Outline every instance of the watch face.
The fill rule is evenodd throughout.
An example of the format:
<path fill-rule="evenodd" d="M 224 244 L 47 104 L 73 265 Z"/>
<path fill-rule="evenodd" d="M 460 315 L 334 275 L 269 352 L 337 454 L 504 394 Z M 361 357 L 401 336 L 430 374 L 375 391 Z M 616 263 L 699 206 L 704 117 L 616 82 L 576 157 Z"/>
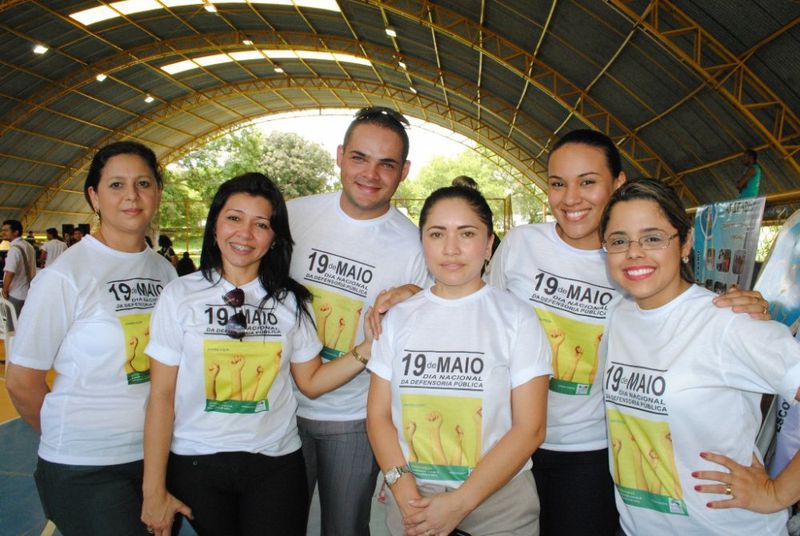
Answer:
<path fill-rule="evenodd" d="M 400 476 L 400 471 L 396 468 L 392 468 L 391 470 L 387 471 L 384 475 L 385 481 L 390 488 L 399 478 Z"/>

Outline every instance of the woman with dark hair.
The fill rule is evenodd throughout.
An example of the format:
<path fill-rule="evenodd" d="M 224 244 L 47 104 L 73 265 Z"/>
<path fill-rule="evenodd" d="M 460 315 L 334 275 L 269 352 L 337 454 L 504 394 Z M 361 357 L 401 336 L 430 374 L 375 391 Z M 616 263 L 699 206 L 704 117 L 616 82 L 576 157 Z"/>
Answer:
<path fill-rule="evenodd" d="M 171 240 L 168 236 L 164 234 L 160 234 L 158 239 L 158 243 L 159 247 L 158 253 L 167 259 L 173 266 L 177 266 L 178 259 L 172 246 L 173 244 Z"/>
<path fill-rule="evenodd" d="M 42 271 L 34 280 L 20 321 L 5 380 L 10 394 L 22 418 L 41 433 L 38 463 L 35 476 L 45 514 L 64 535 L 146 534 L 146 526 L 139 520 L 142 496 L 144 410 L 150 390 L 149 362 L 143 351 L 148 342 L 150 314 L 163 287 L 175 277 L 174 268 L 145 244 L 145 236 L 161 199 L 162 179 L 154 152 L 136 142 L 117 142 L 99 149 L 92 161 L 84 186 L 85 198 L 100 220 L 99 229 L 60 255 L 58 262 Z M 44 378 L 51 367 L 57 375 L 51 392 Z"/>
<path fill-rule="evenodd" d="M 308 308 L 310 292 L 288 275 L 293 244 L 284 199 L 276 186 L 261 173 L 246 173 L 222 184 L 211 202 L 204 235 L 199 272 L 182 277 L 166 288 L 153 315 L 151 342 L 146 350 L 152 359 L 152 390 L 145 427 L 145 463 L 143 520 L 157 535 L 169 535 L 175 512 L 189 515 L 193 526 L 200 535 L 257 535 L 268 529 L 276 534 L 299 535 L 305 532 L 309 499 L 295 416 L 297 403 L 292 391 L 292 378 L 303 394 L 313 398 L 345 383 L 364 370 L 371 340 L 366 340 L 336 360 L 321 364 L 320 343 Z"/>
<path fill-rule="evenodd" d="M 427 198 L 420 215 L 420 233 L 426 262 L 435 282 L 433 286 L 395 307 L 385 318 L 383 334 L 373 347 L 367 421 L 370 442 L 391 494 L 387 494 L 387 526 L 393 536 L 408 534 L 447 536 L 457 528 L 470 534 L 538 535 L 538 500 L 532 474 L 530 456 L 544 438 L 548 376 L 551 372 L 550 352 L 546 337 L 534 312 L 511 295 L 486 285 L 480 276 L 492 251 L 492 212 L 479 191 L 453 185 L 436 191 Z"/>
<path fill-rule="evenodd" d="M 714 306 L 715 293 L 694 284 L 690 258 L 693 243 L 691 223 L 675 190 L 657 180 L 641 179 L 624 184 L 612 196 L 599 224 L 610 275 L 632 299 L 622 300 L 610 313 L 602 350 L 608 355 L 603 381 L 610 445 L 611 473 L 616 485 L 616 502 L 623 530 L 628 535 L 678 534 L 771 535 L 786 534 L 786 508 L 800 499 L 797 471 L 786 471 L 773 482 L 765 473 L 755 442 L 762 419 L 760 408 L 761 393 L 780 394 L 788 400 L 800 399 L 800 347 L 781 323 L 760 321 Z"/>

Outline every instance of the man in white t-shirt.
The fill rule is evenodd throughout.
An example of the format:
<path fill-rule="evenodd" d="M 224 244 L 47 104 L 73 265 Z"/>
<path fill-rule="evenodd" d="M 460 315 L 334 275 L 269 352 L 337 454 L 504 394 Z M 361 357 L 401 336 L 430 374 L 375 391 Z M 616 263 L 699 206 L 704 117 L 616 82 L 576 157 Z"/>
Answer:
<path fill-rule="evenodd" d="M 422 256 L 418 228 L 389 202 L 409 170 L 407 120 L 393 110 L 381 106 L 360 110 L 346 132 L 343 143 L 337 149 L 337 163 L 341 170 L 342 191 L 295 199 L 288 203 L 291 232 L 295 243 L 290 272 L 292 277 L 307 286 L 312 293 L 317 333 L 323 344 L 322 358 L 337 359 L 362 340 L 364 316 L 381 290 L 410 282 L 423 287 L 428 277 Z M 368 536 L 371 502 L 378 471 L 366 434 L 366 401 L 369 379 L 366 371 L 339 388 L 314 400 L 308 399 L 298 392 L 298 426 L 302 440 L 310 494 L 318 482 L 322 516 L 322 535 Z"/>
<path fill-rule="evenodd" d="M 10 242 L 10 248 L 7 255 L 4 270 L 2 296 L 13 305 L 18 317 L 26 297 L 32 280 L 36 272 L 36 254 L 34 248 L 26 241 L 22 239 L 23 228 L 21 222 L 17 220 L 5 220 L 2 225 L 2 237 Z"/>
<path fill-rule="evenodd" d="M 67 245 L 58 235 L 56 228 L 48 228 L 46 232 L 48 240 L 42 245 L 40 255 L 41 258 L 44 262 L 44 267 L 49 267 L 55 261 L 57 257 L 67 249 Z"/>

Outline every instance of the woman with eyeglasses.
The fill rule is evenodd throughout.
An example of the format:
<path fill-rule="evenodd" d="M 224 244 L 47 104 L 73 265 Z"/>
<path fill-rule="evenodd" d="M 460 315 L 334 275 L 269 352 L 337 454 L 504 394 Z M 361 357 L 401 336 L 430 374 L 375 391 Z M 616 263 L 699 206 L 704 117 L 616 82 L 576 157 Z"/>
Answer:
<path fill-rule="evenodd" d="M 789 470 L 772 482 L 764 471 L 755 441 L 761 421 L 761 393 L 780 394 L 788 400 L 800 399 L 800 347 L 781 323 L 759 321 L 713 305 L 714 293 L 694 284 L 690 261 L 693 242 L 691 223 L 674 189 L 656 180 L 642 179 L 625 183 L 613 194 L 599 224 L 610 275 L 631 298 L 621 301 L 610 313 L 604 344 L 608 357 L 602 377 L 608 425 L 611 467 L 622 528 L 627 535 L 768 535 L 786 534 L 786 508 L 800 499 L 800 479 Z"/>
<path fill-rule="evenodd" d="M 371 340 L 366 340 L 335 360 L 322 364 L 319 354 L 322 348 L 310 312 L 310 293 L 288 275 L 293 244 L 284 200 L 278 188 L 261 173 L 246 173 L 222 184 L 211 202 L 204 235 L 200 271 L 184 276 L 165 288 L 151 322 L 152 337 L 146 351 L 152 359 L 152 390 L 145 427 L 145 462 L 143 520 L 156 535 L 169 535 L 175 512 L 186 514 L 199 535 L 245 535 L 269 533 L 293 535 L 305 534 L 309 499 L 295 414 L 297 405 L 291 379 L 306 396 L 313 398 L 342 385 L 364 370 Z"/>
<path fill-rule="evenodd" d="M 21 316 L 6 376 L 7 388 L 22 418 L 41 433 L 35 478 L 45 514 L 64 535 L 146 534 L 146 526 L 139 520 L 142 498 L 144 408 L 150 391 L 150 366 L 144 350 L 148 342 L 150 314 L 163 287 L 177 276 L 171 265 L 144 242 L 161 197 L 162 179 L 154 152 L 142 144 L 125 141 L 101 147 L 92 160 L 84 186 L 85 198 L 101 222 L 97 230 L 63 253 L 56 264 L 36 276 Z M 52 367 L 57 374 L 51 391 L 46 381 L 46 374 Z"/>

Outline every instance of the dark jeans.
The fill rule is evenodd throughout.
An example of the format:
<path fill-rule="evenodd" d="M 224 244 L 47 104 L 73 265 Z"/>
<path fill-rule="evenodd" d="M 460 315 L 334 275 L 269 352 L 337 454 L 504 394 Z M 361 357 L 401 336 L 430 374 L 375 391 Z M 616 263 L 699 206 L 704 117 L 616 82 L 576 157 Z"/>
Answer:
<path fill-rule="evenodd" d="M 119 465 L 99 466 L 66 465 L 49 462 L 39 458 L 34 476 L 45 515 L 53 522 L 64 536 L 106 536 L 111 534 L 123 536 L 147 536 L 146 526 L 140 521 L 142 503 L 142 485 L 143 461 L 138 461 Z"/>
<path fill-rule="evenodd" d="M 305 536 L 309 498 L 307 492 L 304 462 L 301 450 L 284 456 L 275 457 L 243 452 L 230 452 L 196 456 L 186 456 L 170 454 L 167 472 L 167 489 L 191 508 L 194 519 L 189 521 L 200 536 L 243 536 L 256 535 Z"/>
<path fill-rule="evenodd" d="M 539 449 L 532 455 L 533 471 L 541 505 L 540 522 L 541 536 L 583 536 L 590 533 L 596 536 L 612 536 L 616 533 L 619 523 L 619 518 L 615 503 L 613 483 L 609 470 L 607 449 L 584 452 L 561 452 Z"/>

